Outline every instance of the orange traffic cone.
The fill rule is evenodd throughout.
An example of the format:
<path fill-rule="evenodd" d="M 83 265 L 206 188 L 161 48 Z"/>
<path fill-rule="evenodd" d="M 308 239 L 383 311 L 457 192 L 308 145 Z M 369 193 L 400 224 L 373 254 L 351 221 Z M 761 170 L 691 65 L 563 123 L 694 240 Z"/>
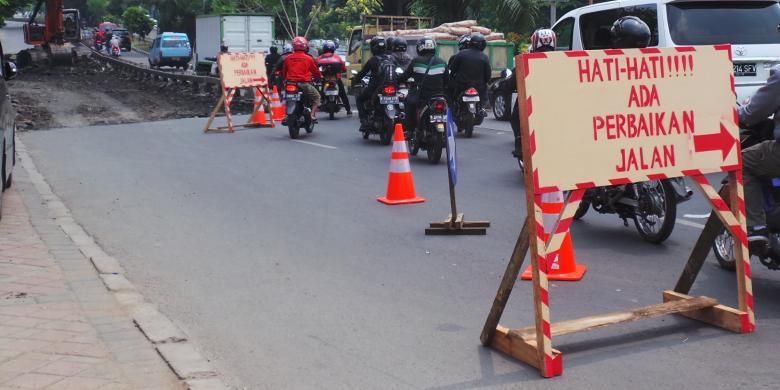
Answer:
<path fill-rule="evenodd" d="M 581 264 L 577 264 L 575 258 L 575 254 L 571 238 L 571 234 L 568 230 L 559 251 L 548 267 L 547 280 L 568 281 L 576 281 L 581 280 L 587 270 L 586 266 Z M 542 201 L 541 206 L 543 214 L 544 238 L 546 242 L 565 204 L 563 192 L 559 192 L 546 193 L 542 195 Z M 532 270 L 529 266 L 520 277 L 524 280 L 532 280 Z"/>
<path fill-rule="evenodd" d="M 254 101 L 254 106 L 253 113 L 250 118 L 248 124 L 247 122 L 247 127 L 265 127 L 269 126 L 268 121 L 266 117 L 265 106 L 263 103 L 263 97 L 258 88 L 255 92 Z"/>
<path fill-rule="evenodd" d="M 412 172 L 409 164 L 407 145 L 404 136 L 403 126 L 400 123 L 395 125 L 387 192 L 387 196 L 376 198 L 379 202 L 390 205 L 418 203 L 424 202 L 425 198 L 417 197 L 415 192 Z"/>
<path fill-rule="evenodd" d="M 286 116 L 285 109 L 281 102 L 276 85 L 274 84 L 271 97 L 271 109 L 273 120 L 278 121 L 284 120 Z"/>

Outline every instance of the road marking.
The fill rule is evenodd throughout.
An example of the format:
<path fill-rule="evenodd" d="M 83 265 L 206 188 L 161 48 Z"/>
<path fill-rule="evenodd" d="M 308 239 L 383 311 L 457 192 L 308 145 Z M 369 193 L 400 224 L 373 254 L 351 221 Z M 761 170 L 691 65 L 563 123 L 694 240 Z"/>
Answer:
<path fill-rule="evenodd" d="M 313 146 L 334 150 L 338 149 L 338 147 L 327 145 L 317 143 L 308 141 L 300 140 L 293 140 L 291 141 L 296 142 Z M 282 137 L 285 138 L 287 137 Z"/>
<path fill-rule="evenodd" d="M 689 221 L 682 219 L 677 219 L 676 222 L 682 225 L 683 225 L 700 229 L 704 229 L 705 225 L 690 221 Z"/>
<path fill-rule="evenodd" d="M 685 218 L 696 219 L 705 219 L 709 218 L 710 214 L 711 213 L 706 213 L 708 214 L 685 214 L 684 216 Z"/>

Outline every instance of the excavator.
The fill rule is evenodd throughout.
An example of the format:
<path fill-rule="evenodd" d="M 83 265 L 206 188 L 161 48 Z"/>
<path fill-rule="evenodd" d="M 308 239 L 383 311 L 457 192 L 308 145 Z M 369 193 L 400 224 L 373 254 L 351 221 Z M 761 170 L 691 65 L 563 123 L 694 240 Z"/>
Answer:
<path fill-rule="evenodd" d="M 78 43 L 81 39 L 80 17 L 78 9 L 63 9 L 63 0 L 37 0 L 33 11 L 28 21 L 23 27 L 25 43 L 36 47 L 19 52 L 17 59 L 20 68 L 40 63 L 55 65 L 71 65 L 76 55 L 74 43 Z M 44 25 L 39 25 L 36 19 L 39 13 L 45 4 Z"/>

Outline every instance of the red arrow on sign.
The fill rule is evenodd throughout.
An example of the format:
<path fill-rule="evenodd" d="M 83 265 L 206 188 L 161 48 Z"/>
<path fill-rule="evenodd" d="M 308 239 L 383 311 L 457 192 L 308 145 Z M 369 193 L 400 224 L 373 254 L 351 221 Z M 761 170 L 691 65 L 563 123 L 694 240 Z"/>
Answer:
<path fill-rule="evenodd" d="M 721 151 L 724 161 L 732 149 L 736 145 L 737 141 L 730 133 L 726 127 L 721 123 L 720 128 L 720 132 L 718 133 L 699 135 L 694 135 L 694 142 L 695 152 Z"/>

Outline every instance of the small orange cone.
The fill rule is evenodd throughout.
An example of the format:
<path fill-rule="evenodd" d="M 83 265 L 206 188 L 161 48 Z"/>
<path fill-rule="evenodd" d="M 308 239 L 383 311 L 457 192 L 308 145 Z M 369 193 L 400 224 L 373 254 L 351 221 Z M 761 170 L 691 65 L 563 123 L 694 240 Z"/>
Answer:
<path fill-rule="evenodd" d="M 407 145 L 404 136 L 403 126 L 399 123 L 395 125 L 387 192 L 387 196 L 376 198 L 380 202 L 389 205 L 420 203 L 425 201 L 425 198 L 417 197 L 415 191 L 412 171 L 409 163 Z"/>
<path fill-rule="evenodd" d="M 253 112 L 246 126 L 249 127 L 269 127 L 268 121 L 266 117 L 265 106 L 263 103 L 263 96 L 258 88 L 255 92 Z"/>
<path fill-rule="evenodd" d="M 280 100 L 280 96 L 279 96 L 277 87 L 274 84 L 271 97 L 271 109 L 273 120 L 278 121 L 284 120 L 286 116 L 285 109 Z"/>
<path fill-rule="evenodd" d="M 561 281 L 576 281 L 581 280 L 587 270 L 586 266 L 581 264 L 577 264 L 575 258 L 575 254 L 571 238 L 571 234 L 568 230 L 559 251 L 548 268 L 547 276 L 548 280 Z M 542 201 L 541 206 L 543 214 L 544 238 L 546 242 L 565 204 L 563 192 L 558 192 L 546 193 L 542 195 Z M 528 267 L 520 277 L 524 280 L 532 280 L 532 267 Z"/>

